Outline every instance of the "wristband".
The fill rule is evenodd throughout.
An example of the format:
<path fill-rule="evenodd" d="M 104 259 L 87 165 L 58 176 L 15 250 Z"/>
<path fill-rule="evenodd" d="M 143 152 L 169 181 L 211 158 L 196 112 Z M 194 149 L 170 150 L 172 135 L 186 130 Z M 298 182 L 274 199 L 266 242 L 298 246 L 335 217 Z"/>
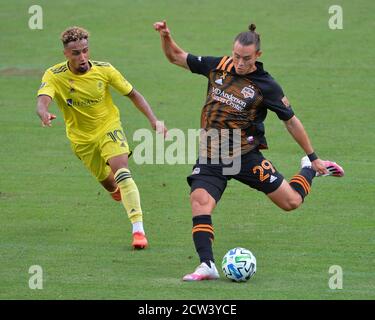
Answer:
<path fill-rule="evenodd" d="M 311 152 L 313 153 L 307 155 L 309 159 L 311 162 L 318 159 L 317 154 L 316 156 L 315 152 Z"/>

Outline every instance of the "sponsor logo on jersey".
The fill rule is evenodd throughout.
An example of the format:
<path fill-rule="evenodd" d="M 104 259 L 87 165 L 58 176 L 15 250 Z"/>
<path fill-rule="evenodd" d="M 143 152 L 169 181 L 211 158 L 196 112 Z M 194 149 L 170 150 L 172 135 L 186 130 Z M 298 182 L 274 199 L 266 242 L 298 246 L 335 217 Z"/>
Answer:
<path fill-rule="evenodd" d="M 243 111 L 246 106 L 246 102 L 232 94 L 233 93 L 229 94 L 223 90 L 219 89 L 220 88 L 213 87 L 212 89 L 211 96 L 214 100 L 222 103 L 232 107 L 233 108 L 239 111 Z"/>
<path fill-rule="evenodd" d="M 81 101 L 70 99 L 72 98 L 66 99 L 66 101 L 67 105 L 71 107 L 86 107 L 94 105 L 101 102 L 103 99 L 103 97 L 98 98 L 100 99 L 89 99 L 79 100 Z"/>

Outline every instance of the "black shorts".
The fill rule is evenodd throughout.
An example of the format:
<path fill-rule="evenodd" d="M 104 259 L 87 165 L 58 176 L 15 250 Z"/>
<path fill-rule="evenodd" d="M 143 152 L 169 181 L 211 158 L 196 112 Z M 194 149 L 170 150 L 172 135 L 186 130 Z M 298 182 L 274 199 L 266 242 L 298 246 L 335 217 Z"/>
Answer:
<path fill-rule="evenodd" d="M 199 159 L 195 165 L 194 165 L 192 174 L 186 178 L 191 188 L 191 192 L 198 188 L 204 188 L 218 203 L 227 185 L 227 181 L 233 178 L 253 188 L 266 194 L 273 192 L 279 187 L 284 179 L 282 175 L 275 169 L 270 161 L 264 158 L 261 152 L 253 149 L 253 151 L 241 156 L 240 172 L 233 175 L 228 175 L 223 173 L 223 169 L 233 166 L 222 164 L 224 163 L 214 164 L 210 163 L 210 161 L 206 164 L 199 163 Z"/>

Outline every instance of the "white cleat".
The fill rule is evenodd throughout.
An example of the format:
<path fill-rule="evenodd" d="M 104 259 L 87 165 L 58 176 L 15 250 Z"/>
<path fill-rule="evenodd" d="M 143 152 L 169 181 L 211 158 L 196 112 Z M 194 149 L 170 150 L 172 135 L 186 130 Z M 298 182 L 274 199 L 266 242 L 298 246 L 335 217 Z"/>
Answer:
<path fill-rule="evenodd" d="M 329 173 L 323 174 L 316 173 L 316 176 L 331 176 L 340 177 L 344 176 L 344 172 L 343 168 L 336 163 L 328 160 L 323 160 L 323 162 L 325 166 Z M 310 160 L 309 160 L 308 156 L 304 156 L 301 160 L 301 168 L 312 168 L 312 165 Z"/>
<path fill-rule="evenodd" d="M 210 267 L 204 262 L 201 263 L 196 269 L 193 273 L 185 275 L 183 278 L 183 281 L 192 281 L 211 280 L 215 280 L 219 278 L 219 274 L 215 265 L 212 261 L 210 261 L 211 267 Z"/>

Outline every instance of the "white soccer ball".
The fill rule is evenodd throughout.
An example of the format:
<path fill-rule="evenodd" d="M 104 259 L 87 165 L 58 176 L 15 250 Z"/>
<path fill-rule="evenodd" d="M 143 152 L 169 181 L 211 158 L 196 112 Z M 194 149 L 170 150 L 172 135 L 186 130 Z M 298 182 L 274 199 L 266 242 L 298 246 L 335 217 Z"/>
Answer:
<path fill-rule="evenodd" d="M 229 250 L 223 258 L 222 263 L 222 270 L 226 277 L 234 281 L 239 282 L 243 282 L 249 280 L 256 272 L 256 259 L 252 252 L 245 248 L 237 247 Z"/>

